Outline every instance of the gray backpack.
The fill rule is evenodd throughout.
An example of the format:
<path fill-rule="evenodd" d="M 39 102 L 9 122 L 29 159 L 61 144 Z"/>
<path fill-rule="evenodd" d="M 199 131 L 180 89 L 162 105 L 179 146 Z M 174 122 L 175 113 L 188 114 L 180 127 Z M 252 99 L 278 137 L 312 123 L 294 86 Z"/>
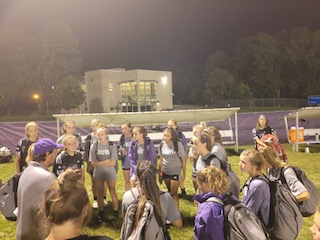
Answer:
<path fill-rule="evenodd" d="M 297 203 L 295 198 L 285 185 L 281 184 L 281 182 L 277 180 L 270 180 L 264 175 L 259 175 L 251 180 L 259 179 L 268 183 L 270 190 L 271 200 L 270 205 L 270 209 L 269 220 L 267 228 L 271 237 L 273 238 L 284 240 L 289 240 L 296 239 L 301 229 L 303 222 L 303 218 L 301 214 Z"/>
<path fill-rule="evenodd" d="M 308 217 L 314 214 L 319 200 L 319 195 L 316 187 L 312 181 L 306 176 L 305 172 L 298 167 L 294 166 L 290 166 L 294 171 L 296 173 L 297 177 L 299 180 L 305 187 L 308 191 L 310 195 L 310 198 L 298 204 L 298 206 L 303 217 Z M 282 184 L 287 184 L 284 175 L 284 171 L 287 167 L 281 169 L 280 178 Z"/>
<path fill-rule="evenodd" d="M 223 200 L 215 197 L 211 197 L 206 200 L 208 202 L 216 202 L 223 205 L 224 211 L 224 235 L 226 240 L 270 240 L 269 235 L 267 230 L 261 220 L 244 205 L 230 194 L 224 196 Z"/>
<path fill-rule="evenodd" d="M 238 177 L 234 171 L 232 170 L 231 166 L 227 161 L 221 160 L 214 154 L 212 153 L 207 157 L 209 158 L 205 159 L 204 158 L 206 167 L 209 166 L 212 159 L 215 158 L 219 160 L 221 167 L 221 168 L 227 175 L 230 183 L 229 192 L 230 192 L 237 198 L 239 198 L 240 188 L 240 182 Z"/>
<path fill-rule="evenodd" d="M 139 220 L 138 225 L 134 228 L 135 217 L 139 200 L 135 200 L 134 202 L 130 204 L 126 212 L 124 220 L 121 231 L 121 240 L 142 240 L 146 239 L 163 240 L 169 240 L 171 239 L 168 232 L 163 223 L 160 217 L 154 207 L 152 201 L 147 201 L 145 204 L 143 214 Z"/>
<path fill-rule="evenodd" d="M 21 173 L 17 173 L 19 174 L 16 174 L 12 177 L 4 184 L 0 187 L 0 210 L 7 220 L 14 221 L 16 221 L 16 217 L 13 212 L 16 209 L 17 205 L 17 191 L 19 179 L 21 175 Z"/>

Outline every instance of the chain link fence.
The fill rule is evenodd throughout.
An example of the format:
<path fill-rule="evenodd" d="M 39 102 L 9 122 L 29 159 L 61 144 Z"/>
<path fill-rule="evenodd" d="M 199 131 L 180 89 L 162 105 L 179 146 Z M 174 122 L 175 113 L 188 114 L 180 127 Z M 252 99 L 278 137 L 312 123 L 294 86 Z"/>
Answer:
<path fill-rule="evenodd" d="M 287 107 L 298 108 L 307 106 L 309 100 L 305 99 L 285 98 L 260 98 L 258 99 L 238 99 L 222 100 L 216 101 L 212 107 L 241 107 L 245 108 L 256 107 Z"/>

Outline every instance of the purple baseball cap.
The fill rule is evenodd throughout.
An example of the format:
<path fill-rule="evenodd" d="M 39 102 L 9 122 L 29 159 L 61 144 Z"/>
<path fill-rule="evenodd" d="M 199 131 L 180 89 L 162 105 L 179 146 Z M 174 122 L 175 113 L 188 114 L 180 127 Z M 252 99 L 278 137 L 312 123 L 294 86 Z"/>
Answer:
<path fill-rule="evenodd" d="M 51 151 L 54 149 L 59 149 L 64 148 L 64 145 L 62 144 L 58 144 L 52 140 L 48 138 L 42 138 L 38 140 L 37 140 L 34 146 L 33 150 L 35 155 L 41 155 Z"/>

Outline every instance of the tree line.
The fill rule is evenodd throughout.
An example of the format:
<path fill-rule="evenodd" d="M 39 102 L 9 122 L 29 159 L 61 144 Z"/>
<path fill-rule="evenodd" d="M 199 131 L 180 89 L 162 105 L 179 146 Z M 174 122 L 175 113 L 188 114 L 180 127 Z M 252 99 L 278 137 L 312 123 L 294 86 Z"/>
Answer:
<path fill-rule="evenodd" d="M 218 100 L 235 99 L 270 98 L 307 98 L 308 95 L 320 95 L 320 30 L 312 31 L 305 27 L 297 27 L 286 31 L 282 31 L 273 35 L 265 33 L 260 33 L 244 38 L 239 41 L 232 54 L 228 55 L 222 51 L 218 51 L 209 56 L 204 66 L 200 65 L 193 65 L 174 70 L 173 75 L 173 79 L 175 98 L 174 100 L 176 104 L 190 104 L 213 105 Z"/>
<path fill-rule="evenodd" d="M 305 98 L 309 95 L 320 95 L 320 30 L 312 31 L 305 27 L 297 27 L 292 29 L 274 34 L 260 33 L 241 39 L 236 46 L 233 52 L 229 55 L 222 51 L 218 51 L 210 55 L 204 65 L 193 65 L 173 70 L 174 104 L 195 104 L 212 106 L 218 100 L 264 98 Z M 85 94 L 81 87 L 83 74 L 82 69 L 83 60 L 79 48 L 79 40 L 74 37 L 68 24 L 58 21 L 51 21 L 38 35 L 28 36 L 19 29 L 11 28 L 0 28 L 0 85 L 0 109 L 5 109 L 8 115 L 20 103 L 32 102 L 37 104 L 39 114 L 50 113 L 51 109 L 64 109 L 69 110 L 77 107 L 85 101 Z"/>
<path fill-rule="evenodd" d="M 1 86 L 0 91 L 0 107 L 5 110 L 7 114 L 11 113 L 17 105 L 17 102 L 23 103 L 33 101 L 37 104 L 39 114 L 49 113 L 50 109 L 59 109 L 63 108 L 67 110 L 78 107 L 85 99 L 81 84 L 82 82 L 82 74 L 81 72 L 83 60 L 80 53 L 78 39 L 73 36 L 70 27 L 66 23 L 58 21 L 51 21 L 38 35 L 30 36 L 26 35 L 21 29 L 9 27 L 0 29 L 0 82 Z"/>

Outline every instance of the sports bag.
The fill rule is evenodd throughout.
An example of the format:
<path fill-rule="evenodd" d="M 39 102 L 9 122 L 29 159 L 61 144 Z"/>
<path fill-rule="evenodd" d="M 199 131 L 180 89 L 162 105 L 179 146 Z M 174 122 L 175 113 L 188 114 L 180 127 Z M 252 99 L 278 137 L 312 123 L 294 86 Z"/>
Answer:
<path fill-rule="evenodd" d="M 12 212 L 16 209 L 17 205 L 17 191 L 19 179 L 22 173 L 18 173 L 11 177 L 5 184 L 1 186 L 0 191 L 0 210 L 7 220 L 14 221 L 16 221 L 16 217 L 14 213 Z"/>
<path fill-rule="evenodd" d="M 210 201 L 219 203 L 219 204 L 223 205 L 224 211 L 224 234 L 226 240 L 270 240 L 268 232 L 266 228 L 259 218 L 253 213 L 243 204 L 229 193 L 224 196 L 222 200 L 215 197 L 211 197 L 206 200 L 208 202 Z"/>
<path fill-rule="evenodd" d="M 314 214 L 316 209 L 316 207 L 319 201 L 319 194 L 316 187 L 312 181 L 306 176 L 305 172 L 298 167 L 294 166 L 290 166 L 294 171 L 296 173 L 297 177 L 299 180 L 305 187 L 309 193 L 311 197 L 307 200 L 298 203 L 298 206 L 303 217 L 308 217 Z M 282 184 L 287 184 L 286 180 L 284 176 L 284 172 L 288 167 L 281 169 L 280 178 Z"/>
<path fill-rule="evenodd" d="M 12 155 L 13 155 L 10 149 L 6 147 L 4 147 L 4 146 L 0 148 L 0 163 L 8 163 L 13 161 L 13 159 Z"/>
<path fill-rule="evenodd" d="M 230 181 L 230 185 L 229 192 L 230 192 L 237 198 L 239 198 L 240 188 L 240 182 L 238 177 L 234 171 L 232 170 L 231 166 L 227 161 L 221 160 L 214 154 L 210 154 L 206 160 L 205 158 L 205 163 L 206 167 L 209 166 L 212 159 L 215 158 L 219 160 L 221 167 L 221 168 L 227 175 Z"/>
<path fill-rule="evenodd" d="M 171 240 L 170 236 L 161 219 L 154 207 L 153 203 L 150 201 L 146 201 L 144 208 L 144 212 L 139 220 L 138 224 L 134 229 L 135 218 L 139 200 L 138 199 L 131 203 L 126 212 L 123 224 L 121 230 L 121 240 L 140 240 L 144 239 L 165 240 Z"/>
<path fill-rule="evenodd" d="M 296 200 L 292 193 L 287 189 L 287 187 L 277 180 L 270 180 L 264 175 L 259 175 L 251 180 L 259 179 L 268 183 L 270 190 L 270 209 L 269 220 L 267 228 L 271 237 L 272 238 L 284 240 L 289 240 L 296 239 L 301 229 L 303 222 L 303 218 L 298 207 Z"/>

